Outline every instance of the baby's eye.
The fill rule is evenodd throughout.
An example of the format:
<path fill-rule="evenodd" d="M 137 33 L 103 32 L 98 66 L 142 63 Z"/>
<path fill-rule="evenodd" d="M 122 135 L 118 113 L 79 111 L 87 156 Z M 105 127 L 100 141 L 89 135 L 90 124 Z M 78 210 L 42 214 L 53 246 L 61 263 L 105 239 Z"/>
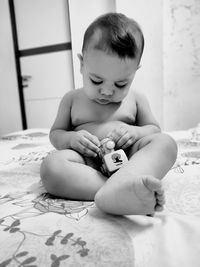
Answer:
<path fill-rule="evenodd" d="M 98 85 L 102 84 L 102 81 L 96 81 L 90 78 L 91 82 L 96 85 Z"/>
<path fill-rule="evenodd" d="M 118 88 L 123 88 L 128 84 L 126 83 L 124 84 L 116 84 L 114 85 Z"/>

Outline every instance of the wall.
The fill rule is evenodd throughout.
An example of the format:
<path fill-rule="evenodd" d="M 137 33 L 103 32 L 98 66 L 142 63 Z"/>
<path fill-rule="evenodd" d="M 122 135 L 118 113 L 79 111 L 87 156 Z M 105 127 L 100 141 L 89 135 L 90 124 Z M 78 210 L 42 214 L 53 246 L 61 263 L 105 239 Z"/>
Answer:
<path fill-rule="evenodd" d="M 136 19 L 140 24 L 144 32 L 146 43 L 142 63 L 142 68 L 136 76 L 135 84 L 135 88 L 144 92 L 147 96 L 151 104 L 153 112 L 161 124 L 162 128 L 166 131 L 187 129 L 191 127 L 195 127 L 200 120 L 200 27 L 200 1 L 194 0 L 151 0 L 147 1 L 143 0 L 116 0 L 118 12 L 122 12 Z"/>
<path fill-rule="evenodd" d="M 166 1 L 163 1 L 164 5 L 163 11 L 164 25 L 164 31 L 163 35 L 164 41 L 164 55 L 163 59 L 164 67 L 164 101 L 163 105 L 164 127 L 169 130 L 184 129 L 195 126 L 200 120 L 200 1 L 190 0 L 170 0 Z"/>
<path fill-rule="evenodd" d="M 9 16 L 8 1 L 6 0 L 0 0 L 0 34 L 1 38 L 0 45 L 0 135 L 13 131 L 17 131 L 22 129 L 21 121 L 21 117 L 19 105 L 19 101 L 17 85 L 15 66 L 14 55 L 12 40 L 10 20 Z"/>
<path fill-rule="evenodd" d="M 163 110 L 162 106 L 163 100 L 163 94 L 162 90 L 163 86 L 163 69 L 162 57 L 163 53 L 162 42 L 162 0 L 116 0 L 116 6 L 117 12 L 121 12 L 134 19 L 139 23 L 143 31 L 145 39 L 145 46 L 143 55 L 141 63 L 141 67 L 136 74 L 133 84 L 134 88 L 139 91 L 143 92 L 147 97 L 151 105 L 152 110 L 156 118 L 162 126 L 163 124 Z"/>

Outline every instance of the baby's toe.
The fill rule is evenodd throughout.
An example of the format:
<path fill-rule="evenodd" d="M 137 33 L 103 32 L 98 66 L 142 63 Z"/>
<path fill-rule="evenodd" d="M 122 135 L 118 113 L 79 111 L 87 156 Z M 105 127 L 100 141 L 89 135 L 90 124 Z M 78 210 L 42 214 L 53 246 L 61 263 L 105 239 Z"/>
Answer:
<path fill-rule="evenodd" d="M 156 192 L 157 196 L 161 196 L 160 197 L 164 196 L 164 190 L 162 186 L 162 183 L 161 186 Z"/>
<path fill-rule="evenodd" d="M 164 209 L 163 205 L 161 205 L 157 204 L 155 207 L 155 211 L 158 212 L 164 211 L 162 210 Z"/>
<path fill-rule="evenodd" d="M 146 187 L 151 191 L 156 192 L 161 195 L 163 194 L 162 184 L 161 181 L 152 176 L 144 176 L 146 177 L 141 177 L 143 178 L 143 182 Z"/>
<path fill-rule="evenodd" d="M 165 202 L 165 197 L 166 196 L 162 195 L 155 194 L 156 199 L 157 203 L 163 205 Z"/>

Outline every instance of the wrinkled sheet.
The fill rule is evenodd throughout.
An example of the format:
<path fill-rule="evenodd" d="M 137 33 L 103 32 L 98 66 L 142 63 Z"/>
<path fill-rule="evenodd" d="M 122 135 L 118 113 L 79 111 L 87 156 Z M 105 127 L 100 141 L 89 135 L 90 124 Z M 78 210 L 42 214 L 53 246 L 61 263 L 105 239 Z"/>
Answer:
<path fill-rule="evenodd" d="M 48 140 L 48 130 L 42 129 L 33 129 L 11 134 L 0 139 L 0 267 L 7 266 L 77 266 L 105 266 L 168 267 L 200 267 L 199 257 L 200 253 L 200 126 L 190 130 L 169 133 L 177 142 L 179 150 L 177 161 L 163 180 L 166 196 L 166 204 L 164 210 L 153 217 L 145 216 L 115 216 L 104 214 L 98 210 L 93 202 L 71 201 L 53 197 L 44 190 L 40 180 L 39 171 L 41 160 L 53 149 Z"/>

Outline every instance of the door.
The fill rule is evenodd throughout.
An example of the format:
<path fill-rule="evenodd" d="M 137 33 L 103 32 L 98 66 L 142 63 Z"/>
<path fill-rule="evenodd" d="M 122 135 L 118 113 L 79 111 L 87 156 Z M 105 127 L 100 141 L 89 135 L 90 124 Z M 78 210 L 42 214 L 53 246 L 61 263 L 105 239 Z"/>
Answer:
<path fill-rule="evenodd" d="M 71 43 L 69 21 L 68 0 L 14 0 L 14 7 L 16 22 L 17 35 L 21 70 L 21 74 L 23 78 L 23 91 L 27 128 L 50 128 L 55 118 L 59 102 L 64 94 L 68 91 L 73 89 L 74 85 L 73 80 Z"/>

